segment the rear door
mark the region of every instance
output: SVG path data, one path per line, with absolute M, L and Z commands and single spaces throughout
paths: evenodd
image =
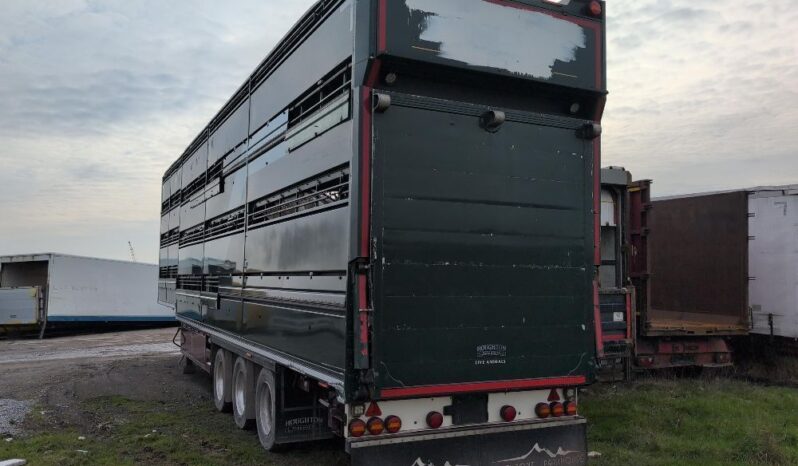
M 0 326 L 33 325 L 38 323 L 39 315 L 40 291 L 40 287 L 21 287 L 19 288 L 6 288 L 0 289 Z
M 577 138 L 576 130 L 584 121 L 507 110 L 507 122 L 494 133 L 480 128 L 479 118 L 488 108 L 469 104 L 393 94 L 391 108 L 374 116 L 373 228 L 375 244 L 373 363 L 376 381 L 384 395 L 397 388 L 567 377 L 572 384 L 591 379 L 595 349 L 593 326 L 593 143 Z

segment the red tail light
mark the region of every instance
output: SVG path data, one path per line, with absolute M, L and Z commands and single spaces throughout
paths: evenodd
M 555 417 L 559 417 L 563 416 L 565 412 L 563 404 L 558 402 L 555 402 L 550 404 L 551 416 Z
M 367 421 L 366 427 L 371 435 L 378 435 L 382 434 L 385 428 L 384 422 L 379 418 L 373 417 Z
M 400 431 L 402 426 L 402 422 L 400 418 L 396 416 L 391 415 L 386 418 L 384 424 L 385 424 L 385 428 L 388 433 L 396 433 Z
M 549 402 L 560 401 L 560 397 L 556 389 L 552 389 L 547 399 Z
M 356 420 L 351 421 L 349 425 L 349 432 L 352 437 L 359 437 L 363 436 L 366 431 L 366 423 L 358 419 L 354 419 Z
M 540 403 L 536 405 L 535 410 L 536 415 L 540 418 L 548 418 L 551 414 L 551 409 L 548 403 Z
M 515 408 L 508 405 L 506 405 L 501 408 L 500 413 L 501 418 L 505 421 L 508 422 L 515 420 L 517 413 Z
M 564 408 L 565 412 L 567 415 L 572 416 L 577 415 L 577 404 L 578 403 L 571 401 L 564 403 Z
M 381 410 L 376 402 L 371 402 L 368 408 L 365 413 L 365 416 L 370 418 L 373 417 L 381 416 L 382 415 L 382 411 Z
M 427 425 L 434 429 L 440 428 L 443 423 L 443 416 L 441 413 L 433 411 L 428 414 L 426 418 Z
M 593 16 L 597 17 L 601 16 L 603 10 L 602 6 L 600 2 L 596 0 L 592 0 L 594 1 L 591 1 L 588 7 L 589 13 Z

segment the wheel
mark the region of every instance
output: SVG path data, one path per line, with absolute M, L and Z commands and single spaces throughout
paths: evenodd
M 268 451 L 274 451 L 277 446 L 275 442 L 276 426 L 275 376 L 273 371 L 266 368 L 261 369 L 257 380 L 255 393 L 256 401 L 256 420 L 257 430 L 260 442 L 264 449 Z
M 231 408 L 231 401 L 232 357 L 229 352 L 220 348 L 217 351 L 214 358 L 213 377 L 213 391 L 214 403 L 218 411 L 223 412 L 228 412 Z
M 237 357 L 233 368 L 232 387 L 232 408 L 236 425 L 242 429 L 249 429 L 254 425 L 255 418 L 254 367 L 252 363 L 240 357 Z

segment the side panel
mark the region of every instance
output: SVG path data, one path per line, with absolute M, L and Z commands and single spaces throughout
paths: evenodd
M 22 288 L 0 288 L 0 327 L 6 326 L 31 325 L 38 323 L 40 314 L 39 307 L 40 287 L 24 287 Z
M 352 54 L 354 27 L 352 2 L 346 2 L 327 19 L 312 36 L 307 39 L 279 68 L 272 73 L 265 85 L 261 85 L 253 91 L 250 130 L 252 135 L 268 121 L 274 117 L 303 92 L 310 87 L 320 78 Z
M 158 269 L 157 265 L 111 261 L 56 255 L 51 259 L 50 272 L 50 283 L 48 301 L 48 321 L 158 321 L 174 319 L 174 311 L 157 303 L 158 283 Z
M 748 316 L 748 217 L 747 193 L 737 192 L 688 197 L 655 201 L 649 217 L 650 233 L 648 243 L 650 258 L 651 285 L 647 327 L 651 331 L 673 331 L 689 326 L 714 332 L 720 329 L 746 331 Z
M 753 193 L 749 199 L 749 210 L 753 216 L 750 219 L 750 233 L 749 266 L 751 279 L 749 287 L 753 326 L 752 333 L 779 336 L 793 339 L 798 338 L 798 189 L 791 194 L 780 191 Z

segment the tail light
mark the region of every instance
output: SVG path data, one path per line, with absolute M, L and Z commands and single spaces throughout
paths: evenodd
M 551 409 L 549 404 L 545 403 L 538 403 L 535 408 L 535 412 L 538 417 L 541 418 L 548 418 L 551 414 Z
M 391 415 L 386 418 L 384 423 L 385 429 L 388 433 L 396 433 L 400 431 L 402 426 L 402 422 L 400 418 L 396 416 Z
M 505 421 L 508 422 L 515 420 L 517 413 L 516 409 L 513 406 L 506 405 L 501 408 L 500 413 L 501 418 Z
M 640 356 L 637 358 L 638 364 L 639 366 L 644 367 L 652 367 L 654 364 L 654 357 L 652 356 Z
M 385 428 L 384 423 L 382 419 L 375 417 L 371 417 L 366 424 L 367 429 L 371 435 L 378 435 L 382 434 Z
M 571 401 L 564 403 L 564 408 L 565 412 L 567 415 L 572 416 L 577 415 L 577 404 L 578 403 Z
M 436 429 L 440 427 L 443 423 L 443 416 L 441 413 L 433 411 L 428 414 L 426 418 L 427 425 L 431 428 Z
M 349 430 L 350 436 L 355 437 L 359 437 L 363 436 L 366 431 L 366 423 L 359 419 L 354 419 L 356 420 L 351 421 L 349 425 Z
M 563 416 L 565 412 L 563 404 L 559 402 L 554 402 L 550 404 L 551 416 L 554 417 L 559 417 Z
M 589 5 L 588 7 L 588 11 L 592 16 L 596 17 L 600 17 L 603 11 L 603 10 L 602 6 L 600 2 L 596 0 L 592 0 Z

